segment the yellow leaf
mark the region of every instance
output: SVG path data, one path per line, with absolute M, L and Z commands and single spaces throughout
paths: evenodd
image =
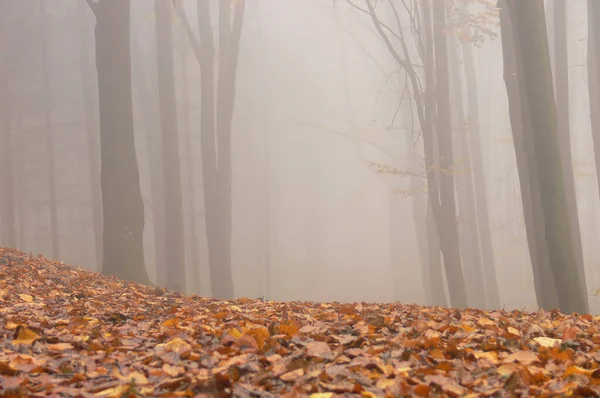
M 393 379 L 381 378 L 383 379 L 379 379 L 376 384 L 376 387 L 384 390 L 388 388 L 388 387 L 392 387 L 397 382 Z
M 263 348 L 266 340 L 270 337 L 270 334 L 267 328 L 263 326 L 259 326 L 251 329 L 246 332 L 246 334 L 253 336 L 257 343 L 259 349 Z
M 474 355 L 476 359 L 482 359 L 484 358 L 490 361 L 495 364 L 499 363 L 498 362 L 498 360 L 497 353 L 494 351 L 476 351 L 472 354 Z
M 20 326 L 17 330 L 17 339 L 13 340 L 13 344 L 22 344 L 26 345 L 33 344 L 34 341 L 40 338 L 38 334 L 29 328 L 25 326 Z
M 513 335 L 521 337 L 521 332 L 517 329 L 509 326 L 507 329 L 508 332 Z
M 119 397 L 123 395 L 127 390 L 130 386 L 123 385 L 119 385 L 119 386 L 112 388 L 107 389 L 100 392 L 96 393 L 97 396 L 110 397 Z
M 25 294 L 19 294 L 20 299 L 26 302 L 28 302 L 30 303 L 34 301 L 34 299 L 31 295 Z
M 332 398 L 334 395 L 334 393 L 328 392 L 326 393 L 314 393 L 309 396 L 309 398 Z
M 540 345 L 544 347 L 550 348 L 555 346 L 554 345 L 556 344 L 561 345 L 559 344 L 563 341 L 560 339 L 558 339 L 546 337 L 537 337 L 533 339 L 533 340 Z
M 136 384 L 149 384 L 149 381 L 144 374 L 141 373 L 136 371 L 132 372 L 127 375 L 120 375 L 118 371 L 116 370 L 112 373 L 121 380 L 124 381 L 129 382 L 133 382 Z
M 242 333 L 236 328 L 231 328 L 228 333 L 232 336 L 239 339 L 242 335 Z

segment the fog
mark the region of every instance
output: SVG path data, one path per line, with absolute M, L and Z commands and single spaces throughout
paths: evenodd
M 135 159 L 123 168 L 127 154 L 121 120 L 110 116 L 127 109 L 126 90 L 108 79 L 121 64 L 118 35 L 123 16 L 111 21 L 111 3 L 130 0 L 0 0 L 0 245 L 134 280 L 123 270 L 140 261 L 151 283 L 193 294 L 232 299 L 226 283 L 230 262 L 234 297 L 263 297 L 270 300 L 367 301 L 462 306 L 454 280 L 464 280 L 469 307 L 536 310 L 540 306 L 533 269 L 521 191 L 525 180 L 519 169 L 505 72 L 506 62 L 496 1 L 446 1 L 446 27 L 439 24 L 438 0 L 337 0 L 240 0 L 224 6 L 211 0 L 131 0 L 130 27 L 131 89 Z M 567 136 L 573 169 L 559 179 L 568 199 L 569 172 L 574 182 L 575 213 L 559 224 L 573 236 L 573 248 L 580 248 L 585 273 L 582 293 L 594 314 L 600 310 L 599 244 L 600 210 L 594 149 L 588 63 L 588 2 L 551 0 L 546 1 L 547 46 L 557 94 L 555 121 L 561 127 L 557 59 L 567 59 Z M 138 184 L 143 202 L 143 259 L 115 244 L 114 214 L 129 217 L 131 207 L 108 213 L 108 207 L 132 202 Z M 568 53 L 556 58 L 556 10 L 566 17 Z M 206 30 L 201 34 L 205 17 L 210 17 L 215 60 L 207 60 Z M 428 96 L 442 96 L 444 75 L 448 75 L 448 101 L 429 107 Z M 436 53 L 435 88 L 428 73 L 428 45 Z M 432 144 L 435 161 L 427 153 L 427 120 L 437 132 Z M 537 228 L 548 246 L 550 262 L 555 261 L 554 239 Z M 464 277 L 449 271 L 450 256 L 456 254 Z M 538 108 L 531 104 L 531 129 L 535 134 Z M 214 67 L 214 82 L 204 83 L 202 72 Z M 525 49 L 528 43 L 514 26 L 515 41 Z M 208 87 L 214 90 L 214 108 L 207 109 Z M 564 281 L 553 267 L 558 293 Z M 227 133 L 227 113 L 231 104 L 230 143 Z M 208 113 L 215 119 L 211 132 L 207 132 Z M 442 42 L 447 44 L 447 63 L 443 63 Z M 570 161 L 563 152 L 557 167 Z M 542 186 L 540 195 L 543 206 L 548 196 Z M 108 189 L 108 177 L 121 181 Z M 401 64 L 390 47 L 412 67 Z M 431 43 L 427 42 L 427 23 L 431 24 Z M 545 213 L 545 226 L 556 222 Z M 240 35 L 236 53 L 236 26 Z M 377 21 L 368 12 L 373 7 Z

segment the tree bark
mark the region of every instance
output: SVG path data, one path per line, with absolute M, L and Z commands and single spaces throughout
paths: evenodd
M 541 209 L 541 201 L 537 175 L 537 166 L 533 158 L 531 139 L 526 135 L 524 130 L 529 129 L 530 121 L 529 111 L 527 103 L 522 101 L 521 96 L 522 89 L 519 81 L 516 45 L 513 26 L 507 6 L 507 0 L 499 0 L 500 17 L 503 53 L 504 76 L 509 102 L 509 111 L 522 199 L 523 211 L 529 250 L 534 280 L 534 286 L 538 303 L 541 308 L 548 310 L 558 307 L 558 294 L 556 290 L 554 278 L 550 265 L 549 253 L 547 243 L 543 236 L 544 224 Z
M 471 306 L 481 308 L 488 308 L 482 264 L 474 188 L 472 173 L 471 151 L 468 141 L 464 108 L 462 86 L 462 78 L 459 68 L 458 48 L 454 40 L 450 40 L 451 46 L 448 65 L 450 70 L 452 99 L 455 106 L 454 117 L 451 124 L 453 141 L 452 145 L 455 149 L 455 176 L 459 214 L 458 228 L 460 235 L 460 245 L 468 297 Z
M 196 209 L 195 180 L 196 182 L 195 168 L 192 156 L 192 136 L 190 124 L 190 111 L 188 85 L 187 59 L 186 52 L 182 52 L 181 69 L 183 84 L 182 83 L 183 126 L 187 179 L 187 193 L 189 214 L 188 231 L 189 236 L 187 248 L 189 249 L 190 257 L 191 284 L 192 292 L 197 292 L 197 288 L 200 284 L 200 256 L 198 248 L 198 241 Z
M 102 262 L 102 210 L 100 180 L 99 159 L 97 147 L 98 139 L 98 132 L 96 116 L 94 109 L 94 97 L 92 85 L 92 68 L 88 50 L 89 41 L 86 32 L 86 27 L 85 4 L 80 1 L 79 6 L 78 20 L 79 24 L 80 61 L 80 65 L 82 84 L 83 107 L 87 137 L 86 144 L 88 156 L 88 164 L 90 176 L 90 197 L 92 205 L 92 226 L 94 245 L 94 251 L 96 263 L 95 269 L 101 272 Z
M 215 48 L 210 17 L 210 8 L 208 0 L 199 0 L 197 7 L 201 45 L 197 46 L 192 35 L 188 32 L 200 64 L 202 97 L 201 102 L 201 137 L 206 225 L 212 296 L 218 298 L 233 298 L 234 294 L 231 260 L 231 215 L 232 209 L 231 186 L 231 127 L 235 97 L 235 82 L 240 41 L 245 9 L 245 0 L 236 2 L 233 23 L 231 23 L 231 0 L 220 1 L 219 14 L 219 65 L 216 100 L 214 86 L 215 72 L 214 68 L 215 58 Z
M 156 280 L 158 284 L 166 284 L 166 252 L 164 191 L 162 173 L 161 138 L 159 128 L 160 123 L 159 114 L 159 106 L 155 87 L 147 83 L 146 71 L 141 61 L 142 55 L 139 50 L 136 35 L 133 35 L 131 43 L 132 59 L 132 79 L 133 97 L 140 109 L 142 123 L 144 130 L 150 176 L 150 182 L 151 200 L 150 207 L 153 217 L 153 243 Z M 154 81 L 151 77 L 149 81 Z
M 100 133 L 101 137 L 101 182 L 103 213 L 103 272 L 136 282 L 150 283 L 145 266 L 143 245 L 144 209 L 140 187 L 140 180 L 134 138 L 131 74 L 130 39 L 130 0 L 103 0 L 98 3 L 88 2 L 96 16 L 95 40 L 96 44 L 96 64 L 98 76 Z
M 587 48 L 588 78 L 590 113 L 591 127 L 594 151 L 598 192 L 600 193 L 600 112 L 596 111 L 600 108 L 600 27 L 600 4 L 596 1 L 592 0 L 588 0 L 587 6 L 588 12 L 588 39 Z
M 184 292 L 186 287 L 185 278 L 185 243 L 180 156 L 175 83 L 174 74 L 172 19 L 171 4 L 162 0 L 155 0 L 158 71 L 158 94 L 160 106 L 161 145 L 162 151 L 163 181 L 163 190 L 165 210 L 165 244 L 166 248 L 165 281 L 166 287 L 175 291 Z
M 424 94 L 424 109 L 420 122 L 422 130 L 428 191 L 426 215 L 425 219 L 428 245 L 428 260 L 430 268 L 429 281 L 432 291 L 433 305 L 444 306 L 448 304 L 442 266 L 440 235 L 440 228 L 441 222 L 437 218 L 439 214 L 439 200 L 438 175 L 433 170 L 439 167 L 435 147 L 435 132 L 434 119 L 436 114 L 433 29 L 431 10 L 432 5 L 429 0 L 422 0 L 423 35 L 422 39 L 424 43 L 425 52 L 424 57 L 426 90 Z
M 481 249 L 481 255 L 482 267 L 485 279 L 486 295 L 489 308 L 496 309 L 501 307 L 496 271 L 489 216 L 487 194 L 487 185 L 485 175 L 485 170 L 482 152 L 479 102 L 477 77 L 472 50 L 472 43 L 464 43 L 462 47 L 463 62 L 465 69 L 468 106 L 467 111 L 469 148 L 471 152 L 472 172 L 476 205 L 476 213 Z M 466 25 L 467 33 L 470 36 L 470 29 Z
M 3 244 L 9 247 L 15 248 L 17 244 L 16 221 L 16 213 L 14 185 L 13 163 L 11 109 L 9 79 L 8 44 L 6 40 L 7 34 L 0 38 L 1 51 L 0 64 L 0 118 L 2 122 L 0 126 L 2 134 L 2 174 L 3 178 L 2 185 L 3 187 L 0 201 L 2 212 L 0 219 L 3 225 L 0 231 L 0 236 Z
M 54 259 L 60 259 L 60 253 L 58 217 L 58 209 L 56 187 L 55 154 L 53 131 L 52 109 L 51 100 L 49 69 L 47 51 L 49 33 L 47 27 L 45 2 L 41 2 L 42 34 L 42 66 L 44 75 L 43 78 L 43 92 L 45 115 L 45 132 L 46 156 L 46 175 L 48 187 L 51 238 L 52 248 L 52 255 Z
M 466 291 L 460 252 L 460 242 L 456 220 L 456 208 L 454 192 L 454 164 L 451 134 L 450 101 L 446 36 L 444 30 L 446 26 L 445 13 L 445 6 L 443 2 L 434 2 L 433 6 L 434 28 L 436 96 L 436 102 L 438 114 L 436 121 L 437 136 L 439 144 L 440 170 L 440 211 L 436 216 L 440 238 L 441 249 L 443 254 L 452 306 L 465 309 L 468 305 L 468 297 Z
M 556 118 L 558 137 L 558 144 L 560 152 L 567 209 L 570 223 L 572 244 L 576 259 L 577 274 L 580 279 L 579 286 L 586 286 L 584 260 L 575 185 L 572 162 L 571 145 L 569 94 L 569 81 L 567 15 L 567 9 L 566 0 L 554 0 L 554 16 L 555 74 Z
M 518 66 L 517 70 L 522 92 L 522 103 L 526 103 L 529 111 L 531 129 L 524 129 L 524 134 L 532 140 L 534 157 L 533 161 L 537 162 L 537 173 L 544 224 L 544 229 L 535 233 L 543 233 L 547 242 L 552 273 L 554 274 L 560 309 L 566 313 L 577 312 L 586 314 L 589 310 L 585 282 L 585 276 L 577 265 L 577 256 L 571 238 L 571 224 L 568 209 L 558 137 L 555 106 L 543 1 L 539 0 L 525 1 L 511 1 L 507 2 L 515 34 L 514 37 Z

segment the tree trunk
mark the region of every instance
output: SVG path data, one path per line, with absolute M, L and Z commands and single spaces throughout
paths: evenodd
M 156 280 L 157 284 L 166 284 L 166 252 L 164 191 L 162 173 L 161 139 L 159 128 L 160 123 L 159 114 L 159 105 L 155 93 L 155 88 L 147 83 L 148 80 L 153 82 L 153 78 L 147 79 L 141 54 L 138 47 L 136 35 L 133 35 L 131 43 L 132 57 L 132 77 L 134 100 L 136 99 L 140 110 L 141 121 L 144 128 L 145 138 L 147 147 L 148 167 L 150 173 L 151 209 L 153 217 L 153 243 Z
M 0 201 L 2 212 L 0 219 L 3 225 L 0 231 L 0 236 L 3 244 L 9 247 L 15 248 L 17 244 L 16 239 L 16 211 L 15 202 L 12 148 L 12 139 L 11 106 L 9 87 L 9 79 L 8 44 L 5 36 L 0 38 L 0 45 L 2 45 L 0 53 L 4 54 L 0 59 L 0 118 L 2 122 L 0 126 L 2 134 L 2 174 L 2 194 Z
M 544 230 L 535 232 L 544 234 L 548 246 L 551 269 L 555 279 L 560 309 L 567 313 L 575 312 L 588 313 L 587 289 L 584 282 L 585 278 L 577 264 L 577 256 L 571 238 L 571 224 L 566 196 L 556 119 L 556 114 L 543 2 L 542 0 L 528 1 L 511 1 L 507 2 L 515 34 L 514 39 L 518 66 L 517 70 L 522 93 L 522 104 L 526 102 L 529 112 L 531 129 L 524 129 L 525 137 L 532 140 L 534 157 L 532 160 L 537 163 L 537 173 L 544 224 Z
M 144 261 L 143 239 L 144 219 L 144 207 L 141 194 L 139 173 L 135 148 L 134 135 L 131 76 L 130 39 L 130 0 L 103 0 L 98 3 L 89 2 L 96 16 L 95 40 L 96 44 L 96 64 L 98 75 L 100 132 L 101 138 L 101 182 L 103 213 L 103 272 L 136 282 L 149 283 Z
M 509 102 L 509 111 L 522 199 L 523 211 L 530 256 L 538 305 L 542 308 L 548 310 L 558 307 L 558 294 L 556 290 L 554 278 L 550 265 L 549 253 L 547 243 L 543 236 L 544 224 L 541 209 L 541 201 L 537 173 L 537 166 L 533 158 L 531 139 L 525 135 L 525 130 L 529 128 L 530 121 L 528 105 L 521 100 L 521 90 L 518 73 L 516 46 L 511 18 L 507 6 L 506 0 L 499 0 L 500 15 L 504 70 L 504 76 Z
M 162 0 L 155 0 L 158 78 L 158 93 L 160 106 L 162 162 L 163 170 L 163 190 L 165 211 L 166 278 L 165 283 L 167 288 L 175 291 L 184 292 L 186 287 L 185 278 L 185 244 L 181 174 L 178 125 L 176 103 L 176 94 L 174 78 L 174 72 L 172 22 L 171 4 Z
M 190 125 L 190 107 L 189 100 L 187 62 L 186 51 L 182 52 L 181 71 L 183 83 L 182 85 L 183 125 L 184 141 L 187 176 L 187 193 L 189 213 L 188 231 L 189 237 L 187 247 L 190 253 L 190 262 L 189 267 L 191 274 L 191 292 L 197 292 L 197 288 L 200 284 L 200 256 L 198 248 L 198 240 L 196 210 L 196 206 L 195 183 L 196 179 L 195 172 L 195 167 L 192 156 L 192 135 Z
M 596 111 L 600 108 L 600 28 L 600 3 L 593 0 L 588 0 L 588 41 L 587 48 L 588 78 L 590 113 L 591 127 L 594 151 L 598 191 L 600 195 L 600 112 Z
M 197 6 L 201 47 L 198 55 L 201 71 L 201 137 L 207 242 L 208 246 L 212 296 L 218 298 L 233 298 L 234 294 L 231 264 L 231 213 L 232 209 L 231 186 L 231 126 L 235 97 L 235 81 L 240 40 L 245 8 L 245 1 L 236 2 L 233 25 L 230 20 L 231 16 L 231 1 L 227 0 L 220 2 L 219 13 L 219 68 L 216 101 L 215 101 L 214 78 L 215 47 L 210 18 L 210 8 L 208 0 L 200 0 Z
M 443 2 L 434 2 L 433 8 L 434 24 L 435 68 L 436 89 L 435 94 L 438 114 L 436 121 L 436 128 L 439 145 L 440 167 L 440 207 L 436 218 L 440 235 L 440 244 L 443 255 L 452 307 L 464 308 L 468 306 L 468 302 L 463 273 L 460 251 L 460 242 L 456 220 L 456 208 L 454 192 L 454 165 L 451 135 L 450 100 L 446 36 L 443 31 L 446 27 L 445 14 L 445 6 Z
M 568 40 L 567 25 L 567 11 L 566 0 L 554 0 L 554 16 L 555 74 L 556 118 L 558 138 L 558 144 L 560 153 L 565 196 L 571 231 L 570 235 L 576 260 L 577 274 L 581 278 L 578 282 L 579 286 L 586 286 L 584 261 L 575 185 L 572 162 L 570 134 L 569 83 L 568 50 L 567 45 Z
M 482 154 L 480 117 L 477 76 L 475 69 L 471 43 L 466 43 L 461 46 L 465 70 L 468 106 L 467 110 L 469 147 L 471 152 L 472 172 L 476 205 L 476 213 L 481 251 L 482 268 L 484 273 L 487 302 L 489 308 L 496 309 L 501 307 L 496 271 L 489 217 L 487 195 L 487 186 L 483 158 Z M 467 34 L 470 35 L 470 30 L 467 25 Z
M 431 305 L 442 306 L 447 305 L 445 297 L 445 292 L 439 246 L 434 223 L 432 228 L 428 228 L 428 205 L 427 201 L 425 181 L 419 177 L 411 173 L 409 177 L 413 214 L 413 218 L 423 276 L 423 283 L 425 291 L 426 304 Z M 422 165 L 422 160 L 423 154 L 414 149 L 412 137 L 414 134 L 404 133 L 407 152 L 408 169 L 412 171 L 418 170 Z M 411 108 L 403 105 L 403 119 L 407 121 L 411 120 Z
M 88 47 L 89 41 L 86 32 L 86 23 L 85 6 L 83 2 L 79 0 L 79 6 L 78 23 L 79 21 L 80 63 L 82 86 L 83 106 L 87 139 L 88 164 L 90 176 L 90 192 L 92 207 L 92 226 L 96 264 L 95 269 L 101 272 L 102 262 L 102 210 L 100 180 L 99 159 L 97 147 L 98 139 L 98 131 L 96 121 L 96 113 L 94 109 L 94 96 L 91 84 L 93 80 L 91 63 L 88 51 Z
M 460 246 L 466 285 L 470 306 L 480 308 L 488 308 L 482 264 L 476 209 L 472 171 L 471 152 L 468 141 L 464 108 L 462 86 L 462 78 L 459 68 L 458 50 L 455 40 L 450 40 L 451 48 L 449 52 L 449 60 L 448 64 L 451 76 L 451 89 L 453 101 L 455 108 L 455 116 L 451 123 L 453 140 L 452 145 L 455 149 L 456 183 L 459 214 L 458 228 L 460 235 Z
M 432 292 L 432 305 L 439 306 L 444 306 L 448 305 L 442 262 L 440 246 L 439 223 L 436 219 L 434 208 L 439 208 L 439 201 L 438 178 L 434 170 L 438 165 L 437 158 L 434 148 L 435 134 L 434 119 L 436 111 L 435 98 L 434 56 L 433 43 L 433 30 L 431 12 L 431 3 L 427 0 L 422 0 L 422 17 L 423 31 L 421 39 L 424 43 L 425 51 L 424 57 L 426 90 L 424 97 L 425 106 L 422 119 L 420 118 L 423 140 L 428 191 L 425 218 L 425 231 L 427 235 L 427 260 L 430 269 L 428 282 Z
M 46 15 L 45 2 L 41 2 L 41 15 L 43 27 L 42 32 L 42 66 L 44 75 L 43 78 L 43 94 L 45 110 L 45 132 L 46 156 L 46 175 L 48 187 L 49 202 L 50 224 L 52 248 L 52 256 L 55 260 L 60 258 L 59 232 L 58 221 L 58 209 L 56 192 L 55 163 L 55 156 L 51 99 L 49 69 L 47 51 L 49 31 L 46 26 Z

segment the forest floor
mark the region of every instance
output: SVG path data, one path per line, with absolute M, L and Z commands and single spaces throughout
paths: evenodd
M 0 396 L 161 396 L 310 397 L 449 396 L 600 396 L 600 316 L 565 316 L 557 312 L 539 312 L 458 310 L 398 304 L 279 302 L 248 299 L 225 301 L 177 294 L 158 288 L 139 285 L 0 247 Z

